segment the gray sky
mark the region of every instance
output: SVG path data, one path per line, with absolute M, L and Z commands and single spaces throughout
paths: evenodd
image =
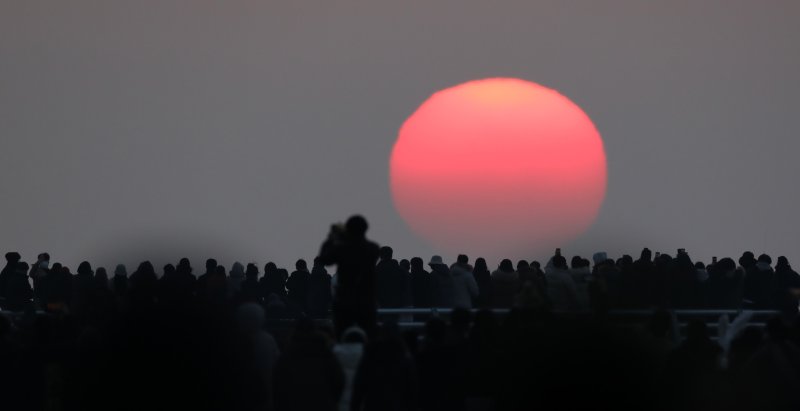
M 800 258 L 797 217 L 800 119 L 800 1 L 391 1 L 87 1 L 2 0 L 0 11 L 0 250 L 18 249 L 28 260 L 44 249 L 74 268 L 84 258 L 106 265 L 149 258 L 160 264 L 187 254 L 198 268 L 209 254 L 224 263 L 274 260 L 285 265 L 315 253 L 330 224 L 360 211 L 372 222 L 371 238 L 394 246 L 399 256 L 430 255 L 433 251 L 410 232 L 393 207 L 388 187 L 388 158 L 399 126 L 431 92 L 472 79 L 499 76 L 521 77 L 561 91 L 584 109 L 603 136 L 609 165 L 607 197 L 594 227 L 582 238 L 564 248 L 567 255 L 604 249 L 615 256 L 624 251 L 635 254 L 644 246 L 672 252 L 680 246 L 706 262 L 713 255 L 739 255 L 744 249 Z

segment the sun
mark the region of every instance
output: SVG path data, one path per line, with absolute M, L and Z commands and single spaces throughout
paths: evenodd
M 604 199 L 607 181 L 606 160 L 602 139 L 594 124 L 581 108 L 557 91 L 532 82 L 513 78 L 490 78 L 465 83 L 436 92 L 420 105 L 401 127 L 390 157 L 390 187 L 396 209 L 412 230 L 440 251 L 498 258 L 529 258 L 565 244 L 584 233 L 595 220 Z

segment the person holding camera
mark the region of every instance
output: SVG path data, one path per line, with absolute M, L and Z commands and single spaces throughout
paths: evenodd
M 323 243 L 318 257 L 320 262 L 325 265 L 337 265 L 337 282 L 333 298 L 333 317 L 337 338 L 350 326 L 356 325 L 366 331 L 369 336 L 373 336 L 377 325 L 377 305 L 375 299 L 375 269 L 379 254 L 379 245 L 365 238 L 368 224 L 365 218 L 359 215 L 354 215 L 344 224 L 333 224 L 327 238 Z

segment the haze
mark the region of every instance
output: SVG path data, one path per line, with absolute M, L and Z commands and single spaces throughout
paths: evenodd
M 643 246 L 670 252 L 681 246 L 701 260 L 753 251 L 798 258 L 797 188 L 799 135 L 800 3 L 793 1 L 579 1 L 396 1 L 392 2 L 268 1 L 69 1 L 4 0 L 0 9 L 0 249 L 20 251 L 28 261 L 44 250 L 74 269 L 83 258 L 105 266 L 148 258 L 159 264 L 189 255 L 198 269 L 209 255 L 228 265 L 234 260 L 290 264 L 298 257 L 312 258 L 330 225 L 358 211 L 371 220 L 370 238 L 395 247 L 397 256 L 430 256 L 433 252 L 408 229 L 393 207 L 388 185 L 388 160 L 399 126 L 432 92 L 472 79 L 501 76 L 524 78 L 561 91 L 589 114 L 603 137 L 608 161 L 608 191 L 596 224 L 564 253 L 588 255 L 599 249 L 636 254 Z

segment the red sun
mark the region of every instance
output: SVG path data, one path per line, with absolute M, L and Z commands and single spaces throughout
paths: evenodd
M 566 243 L 584 233 L 596 218 L 606 191 L 606 160 L 601 137 L 589 117 L 574 103 L 556 91 L 531 82 L 512 78 L 493 78 L 468 82 L 434 93 L 402 125 L 390 158 L 390 185 L 396 208 L 412 230 L 442 251 L 488 257 L 529 258 Z

